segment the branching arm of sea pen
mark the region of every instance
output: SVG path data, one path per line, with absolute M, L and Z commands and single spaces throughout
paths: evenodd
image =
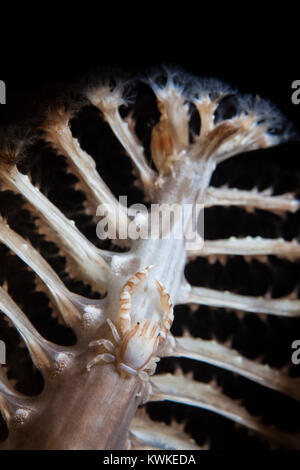
M 153 393 L 149 401 L 162 401 L 167 400 L 173 402 L 197 407 L 217 413 L 259 433 L 272 442 L 287 448 L 300 449 L 300 443 L 299 436 L 293 435 L 268 426 L 262 423 L 260 419 L 252 416 L 247 412 L 245 408 L 232 399 L 222 393 L 213 386 L 209 384 L 198 382 L 182 374 L 182 373 L 173 375 L 171 374 L 160 374 L 152 377 L 151 381 L 153 388 Z
M 32 184 L 27 176 L 20 173 L 16 167 L 8 168 L 2 167 L 0 170 L 0 178 L 4 185 L 15 192 L 21 193 L 37 211 L 45 221 L 48 226 L 50 226 L 60 239 L 62 245 L 81 268 L 89 279 L 99 284 L 99 287 L 105 287 L 107 283 L 110 272 L 109 266 L 105 260 L 102 252 L 86 239 L 82 233 L 78 230 L 73 221 L 67 219 L 58 208 L 53 204 Z
M 50 370 L 54 371 L 59 362 L 63 359 L 63 361 L 68 358 L 69 350 L 66 348 L 60 347 L 44 339 L 32 325 L 26 316 L 2 287 L 0 287 L 0 309 L 12 322 L 23 338 L 30 352 L 33 361 L 36 367 L 44 372 Z
M 74 174 L 78 177 L 80 181 L 84 183 L 84 187 L 89 199 L 93 200 L 96 209 L 99 205 L 105 204 L 107 214 L 107 218 L 112 224 L 116 224 L 116 216 L 119 217 L 118 223 L 122 225 L 126 228 L 128 221 L 126 210 L 116 199 L 97 171 L 94 159 L 80 147 L 78 140 L 73 137 L 69 124 L 69 115 L 66 111 L 58 110 L 56 112 L 52 112 L 44 124 L 43 128 L 46 134 L 45 139 L 52 144 L 52 146 L 65 156 Z
M 169 161 L 172 173 L 186 159 L 199 166 L 195 171 L 194 187 L 198 190 L 195 202 L 205 203 L 206 195 L 212 174 L 216 166 L 222 161 L 246 152 L 276 145 L 286 139 L 287 135 L 271 135 L 270 130 L 274 119 L 280 120 L 274 110 L 274 115 L 265 112 L 266 103 L 262 102 L 261 107 L 257 106 L 248 111 L 242 111 L 235 117 L 231 119 L 225 118 L 219 122 L 215 123 L 214 114 L 218 105 L 218 100 L 222 95 L 213 102 L 207 92 L 199 98 L 189 98 L 198 110 L 201 122 L 200 133 L 193 136 L 193 142 L 189 145 L 182 143 L 180 155 L 175 151 L 170 129 L 170 120 L 165 109 L 161 112 L 161 121 L 158 129 L 160 138 L 159 143 L 164 152 L 160 151 L 165 160 Z M 181 128 L 181 135 L 188 135 L 186 121 L 185 119 Z M 152 135 L 152 145 L 155 135 L 156 125 Z M 163 127 L 165 112 L 167 124 Z M 160 90 L 161 95 L 165 92 L 167 88 Z M 181 110 L 185 109 L 181 102 Z M 152 154 L 155 162 L 154 154 L 152 148 Z M 160 164 L 163 171 L 165 168 Z M 178 94 L 182 93 L 179 89 Z
M 252 360 L 247 359 L 236 351 L 215 341 L 209 341 L 192 337 L 187 334 L 185 336 L 175 338 L 176 344 L 174 351 L 169 354 L 171 356 L 183 357 L 207 363 L 239 374 L 262 385 L 278 391 L 300 401 L 300 379 L 292 378 L 278 370 L 272 368 L 266 364 L 261 364 Z
M 272 108 L 266 112 L 265 107 L 268 105 L 262 101 L 261 106 L 255 106 L 253 110 L 242 112 L 237 116 L 231 119 L 225 119 L 216 124 L 214 121 L 214 113 L 217 108 L 217 100 L 213 101 L 207 96 L 193 101 L 201 117 L 201 126 L 200 135 L 194 137 L 195 142 L 193 152 L 196 157 L 198 153 L 203 158 L 208 158 L 212 157 L 217 164 L 229 158 L 249 151 L 268 147 L 276 145 L 286 138 L 286 135 L 280 136 L 272 135 L 268 133 L 273 117 L 274 112 L 276 117 L 276 112 Z
M 280 137 L 273 136 L 268 134 L 268 125 L 262 117 L 260 111 L 256 110 L 248 114 L 242 112 L 234 119 L 224 119 L 215 124 L 214 114 L 218 106 L 218 102 L 223 96 L 222 91 L 214 101 L 210 97 L 208 91 L 201 90 L 201 85 L 192 95 L 184 92 L 184 85 L 175 85 L 172 74 L 164 87 L 158 86 L 153 79 L 150 83 L 157 97 L 159 109 L 161 113 L 160 122 L 153 128 L 151 147 L 153 159 L 161 174 L 174 173 L 174 169 L 180 164 L 181 160 L 187 158 L 199 163 L 199 167 L 196 172 L 199 176 L 195 178 L 195 183 L 199 188 L 198 200 L 203 200 L 212 174 L 217 164 L 226 159 L 244 152 L 277 144 L 281 141 Z M 192 102 L 196 107 L 200 116 L 201 124 L 199 135 L 194 134 L 193 141 L 189 146 L 189 113 L 186 101 Z
M 22 418 L 27 418 L 32 410 L 32 400 L 16 391 L 11 385 L 5 374 L 4 370 L 2 366 L 0 366 L 0 410 L 9 428 L 11 428 L 18 424 L 22 424 Z
M 113 91 L 107 86 L 103 85 L 88 91 L 87 96 L 91 103 L 101 111 L 105 119 L 137 168 L 140 174 L 141 178 L 145 185 L 152 186 L 155 179 L 155 173 L 149 166 L 146 160 L 143 147 L 137 138 L 133 130 L 133 125 L 130 119 L 128 123 L 121 118 L 119 111 L 120 106 L 126 104 L 126 103 L 122 96 L 123 91 L 121 87 L 116 87 Z
M 162 422 L 156 422 L 150 419 L 144 411 L 144 409 L 140 409 L 136 414 L 130 426 L 130 435 L 131 445 L 135 450 L 148 448 L 160 450 L 201 450 L 205 448 L 199 447 L 184 431 L 184 425 L 178 425 L 174 420 L 169 426 Z
M 256 188 L 250 191 L 243 190 L 235 188 L 231 188 L 221 187 L 222 188 L 209 187 L 207 190 L 205 202 L 205 207 L 220 206 L 224 207 L 229 206 L 234 206 L 243 207 L 248 211 L 256 209 L 264 210 L 276 213 L 291 212 L 293 213 L 300 209 L 300 201 L 296 199 L 294 194 L 290 193 L 279 195 L 272 195 L 272 190 L 270 189 L 258 192 Z
M 156 95 L 159 109 L 161 114 L 159 126 L 154 128 L 152 147 L 158 147 L 158 149 L 171 152 L 173 157 L 178 157 L 183 150 L 189 145 L 189 122 L 190 118 L 188 105 L 185 101 L 185 98 L 181 88 L 176 86 L 172 81 L 171 76 L 169 79 L 165 87 L 157 87 L 151 79 L 150 79 L 149 83 Z M 155 155 L 152 155 L 154 159 L 155 161 Z M 169 144 L 165 141 L 168 140 Z M 167 153 L 164 157 L 168 156 Z
M 209 240 L 204 241 L 204 245 L 198 249 L 200 250 L 195 249 L 188 252 L 188 256 L 191 257 L 198 256 L 205 257 L 218 254 L 225 255 L 240 255 L 245 256 L 268 255 L 273 255 L 293 261 L 300 257 L 300 245 L 296 240 L 290 241 L 286 241 L 282 238 L 278 239 L 265 239 L 261 237 L 250 237 L 242 238 L 230 237 L 229 239 Z
M 24 261 L 40 278 L 46 285 L 51 296 L 55 302 L 65 322 L 77 333 L 84 327 L 93 325 L 93 328 L 101 322 L 102 318 L 102 308 L 103 300 L 93 300 L 80 296 L 69 291 L 62 282 L 55 272 L 33 246 L 10 228 L 0 216 L 0 241 L 3 243 Z
M 234 294 L 227 291 L 221 292 L 217 290 L 203 287 L 193 287 L 186 283 L 184 283 L 176 301 L 177 304 L 193 303 L 203 305 L 236 309 L 248 312 L 270 314 L 289 317 L 300 317 L 300 300 L 292 300 L 287 296 L 283 298 L 275 299 Z

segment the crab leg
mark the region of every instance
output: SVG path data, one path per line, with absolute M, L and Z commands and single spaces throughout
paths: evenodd
M 131 295 L 143 285 L 150 271 L 155 265 L 151 265 L 138 272 L 129 279 L 125 284 L 122 289 L 120 297 L 119 310 L 119 323 L 122 334 L 124 334 L 130 329 L 131 325 Z
M 110 363 L 115 361 L 115 356 L 111 354 L 107 353 L 103 353 L 105 354 L 100 354 L 98 355 L 88 363 L 86 367 L 88 371 L 89 373 L 92 367 L 100 362 Z
M 108 351 L 112 353 L 114 350 L 114 345 L 111 343 L 112 342 L 103 338 L 101 338 L 101 339 L 93 341 L 89 343 L 89 347 L 102 346 Z
M 111 330 L 113 337 L 117 344 L 121 341 L 121 339 L 116 327 L 112 321 L 111 321 L 108 317 L 107 322 Z

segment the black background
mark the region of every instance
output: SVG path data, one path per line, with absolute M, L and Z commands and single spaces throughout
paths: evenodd
M 271 100 L 299 127 L 300 108 L 291 103 L 291 82 L 297 79 L 297 53 L 284 46 L 273 48 L 268 44 L 253 45 L 252 49 L 243 49 L 244 44 L 235 43 L 234 52 L 228 53 L 229 48 L 225 48 L 226 38 L 211 51 L 202 43 L 192 38 L 182 38 L 177 37 L 175 42 L 172 37 L 140 39 L 138 33 L 128 40 L 127 33 L 116 38 L 113 31 L 103 37 L 97 37 L 97 30 L 90 37 L 85 30 L 83 35 L 69 37 L 59 36 L 54 39 L 36 36 L 29 40 L 26 36 L 16 42 L 7 42 L 8 37 L 1 41 L 9 46 L 2 48 L 0 62 L 0 79 L 6 81 L 7 91 L 7 105 L 0 107 L 0 117 L 2 124 L 22 119 L 27 115 L 29 110 L 34 112 L 39 100 L 39 95 L 52 90 L 54 94 L 65 86 L 87 76 L 100 75 L 105 71 L 137 73 L 144 73 L 161 64 L 180 66 L 187 72 L 204 77 L 216 77 L 236 87 L 242 92 L 258 94 Z
M 173 37 L 159 38 L 155 43 L 152 38 L 146 43 L 140 40 L 138 34 L 131 40 L 123 41 L 127 31 L 117 44 L 112 44 L 111 39 L 115 34 L 113 24 L 107 37 L 97 39 L 96 33 L 89 41 L 84 31 L 74 29 L 72 36 L 67 36 L 53 24 L 53 35 L 58 36 L 55 41 L 45 41 L 38 35 L 29 43 L 26 39 L 19 38 L 16 45 L 7 37 L 6 41 L 9 46 L 3 49 L 0 64 L 0 79 L 5 81 L 7 89 L 7 104 L 0 107 L 0 123 L 4 126 L 25 121 L 27 117 L 38 112 L 40 97 L 48 93 L 60 93 L 64 88 L 85 76 L 96 75 L 109 71 L 136 73 L 145 73 L 153 67 L 163 64 L 179 66 L 187 72 L 198 76 L 219 78 L 246 93 L 258 94 L 268 99 L 278 106 L 300 131 L 300 107 L 293 104 L 291 100 L 292 90 L 291 83 L 298 78 L 296 54 L 287 55 L 287 50 L 278 48 L 272 57 L 269 45 L 253 46 L 252 51 L 238 50 L 235 42 L 232 54 L 227 54 L 228 44 L 224 38 L 214 52 L 208 52 L 203 41 L 178 41 L 178 45 L 173 43 Z M 192 409 L 189 413 L 190 426 L 188 430 L 197 434 L 197 426 L 201 427 L 204 435 L 206 428 L 212 428 L 212 433 L 220 430 L 221 436 L 216 440 L 215 448 L 223 448 L 225 439 L 228 448 L 247 447 L 242 438 L 234 442 L 235 437 L 234 430 L 230 428 L 233 434 L 226 437 L 227 425 L 223 423 L 222 419 L 205 417 L 199 425 L 200 412 Z M 286 166 L 299 171 L 298 152 L 291 151 Z M 156 411 L 149 406 L 153 417 L 164 417 L 168 420 L 168 412 Z M 276 399 L 267 416 L 280 411 Z M 267 395 L 262 397 L 260 413 L 270 399 Z M 181 411 L 175 407 L 169 414 L 181 417 Z M 269 325 L 274 329 L 279 328 L 281 324 L 276 325 L 276 319 L 273 325 Z M 248 338 L 251 328 L 247 324 L 246 332 Z M 172 370 L 172 366 L 166 363 L 164 368 Z M 187 312 L 179 313 L 177 318 L 183 317 Z M 294 431 L 297 425 L 292 423 L 290 428 Z M 247 396 L 256 395 L 249 389 Z M 287 407 L 291 417 L 293 407 Z M 294 413 L 299 415 L 299 406 Z M 279 414 L 285 414 L 284 407 Z M 174 31 L 174 35 L 178 37 L 178 32 Z M 247 343 L 246 338 L 241 338 Z

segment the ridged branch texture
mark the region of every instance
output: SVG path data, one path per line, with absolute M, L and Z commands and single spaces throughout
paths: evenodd
M 254 433 L 250 439 L 276 447 L 300 449 L 299 430 L 277 425 L 263 415 L 263 405 L 252 410 L 233 387 L 228 392 L 218 377 L 230 377 L 240 391 L 239 384 L 249 384 L 260 399 L 259 390 L 269 389 L 270 393 L 295 403 L 300 401 L 300 378 L 293 377 L 287 367 L 281 369 L 258 354 L 247 354 L 247 349 L 234 344 L 232 335 L 202 334 L 197 323 L 204 325 L 208 312 L 217 311 L 223 325 L 254 321 L 277 329 L 280 321 L 293 322 L 299 329 L 300 303 L 296 290 L 272 297 L 272 285 L 257 293 L 243 291 L 210 285 L 206 282 L 194 286 L 189 279 L 189 267 L 199 272 L 211 265 L 223 267 L 223 280 L 233 259 L 247 266 L 267 266 L 271 260 L 292 267 L 300 257 L 300 246 L 295 233 L 287 239 L 278 231 L 268 235 L 254 233 L 236 235 L 233 231 L 228 237 L 201 239 L 188 249 L 183 230 L 180 237 L 147 237 L 122 240 L 121 234 L 130 224 L 142 230 L 148 216 L 144 214 L 130 215 L 117 196 L 129 195 L 129 184 L 125 176 L 127 164 L 134 176 L 130 184 L 140 199 L 132 202 L 146 202 L 150 215 L 150 204 L 195 207 L 203 203 L 205 223 L 210 224 L 209 211 L 221 209 L 243 212 L 248 216 L 258 212 L 279 221 L 298 212 L 299 202 L 292 190 L 277 194 L 268 188 L 238 188 L 214 182 L 214 174 L 230 160 L 260 158 L 260 166 L 264 167 L 264 149 L 272 147 L 279 153 L 281 144 L 291 137 L 283 118 L 273 106 L 258 97 L 244 96 L 215 80 L 202 80 L 175 70 L 159 70 L 149 76 L 124 82 L 100 81 L 82 91 L 80 100 L 48 107 L 38 125 L 38 137 L 27 145 L 27 141 L 17 136 L 4 138 L 0 150 L 0 182 L 4 207 L 0 220 L 0 242 L 6 261 L 5 271 L 10 263 L 15 263 L 32 276 L 35 292 L 46 297 L 55 321 L 66 331 L 72 331 L 76 338 L 72 345 L 63 340 L 59 343 L 41 327 L 43 312 L 33 305 L 31 313 L 15 288 L 2 274 L 0 292 L 0 316 L 7 319 L 2 331 L 18 331 L 20 343 L 30 355 L 35 373 L 42 374 L 43 386 L 39 393 L 21 393 L 9 362 L 0 368 L 0 411 L 9 431 L 0 446 L 5 449 L 210 449 L 210 433 L 203 427 L 211 415 L 236 433 Z M 87 366 L 97 353 L 106 353 L 102 345 L 97 352 L 88 344 L 99 339 L 114 341 L 107 319 L 118 327 L 120 294 L 123 286 L 131 276 L 150 265 L 154 265 L 145 284 L 132 298 L 132 321 L 139 322 L 149 319 L 160 322 L 161 310 L 155 279 L 163 283 L 175 308 L 173 327 L 158 353 L 159 363 L 155 374 L 150 376 L 149 395 L 143 396 L 139 377 L 121 375 L 114 363 L 100 362 L 89 370 Z M 45 148 L 52 159 L 52 180 L 60 176 L 54 162 L 63 162 L 63 171 L 84 202 L 78 217 L 76 197 L 67 208 L 47 187 L 48 182 L 38 177 L 47 161 L 37 155 Z M 112 226 L 116 225 L 115 212 L 119 214 L 116 238 L 104 243 L 96 238 L 96 223 L 101 219 L 96 207 L 106 204 L 106 220 Z M 93 147 L 78 126 L 88 112 L 95 118 L 93 126 L 98 141 Z M 63 272 L 44 250 L 45 245 L 55 247 L 55 254 L 66 262 Z M 109 164 L 113 171 L 112 179 L 103 176 L 105 155 L 111 149 Z M 151 94 L 153 112 L 151 119 L 141 108 Z M 188 426 L 191 408 L 199 417 L 199 425 Z M 23 215 L 31 217 L 29 230 L 16 220 Z M 213 226 L 224 225 L 224 218 L 214 217 Z M 109 146 L 102 145 L 104 133 L 109 133 Z M 230 98 L 234 104 L 234 111 L 227 105 Z M 87 229 L 84 222 L 88 219 L 91 229 Z M 172 408 L 178 419 L 169 415 Z M 122 189 L 116 190 L 115 178 Z M 255 344 L 255 336 L 246 338 Z

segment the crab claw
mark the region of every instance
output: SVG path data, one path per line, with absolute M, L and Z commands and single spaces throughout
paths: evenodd
M 137 290 L 142 287 L 148 276 L 150 271 L 154 268 L 154 264 L 149 266 L 139 271 L 128 280 L 124 286 L 122 290 L 122 292 L 128 291 L 131 295 L 132 294 Z
M 160 301 L 163 308 L 165 312 L 169 313 L 167 312 L 173 311 L 173 307 L 170 298 L 170 296 L 165 287 L 160 281 L 156 280 L 156 284 L 160 297 Z
M 162 306 L 165 313 L 165 314 L 162 319 L 161 325 L 161 329 L 160 333 L 161 341 L 165 340 L 169 332 L 172 325 L 174 319 L 173 306 L 171 301 L 170 296 L 165 287 L 160 281 L 156 280 L 156 284 L 160 297 L 160 301 Z
M 153 269 L 154 265 L 151 265 L 139 271 L 128 280 L 123 287 L 120 295 L 119 312 L 120 328 L 123 334 L 131 327 L 131 297 L 133 293 L 137 290 L 142 287 L 148 276 L 150 271 Z

